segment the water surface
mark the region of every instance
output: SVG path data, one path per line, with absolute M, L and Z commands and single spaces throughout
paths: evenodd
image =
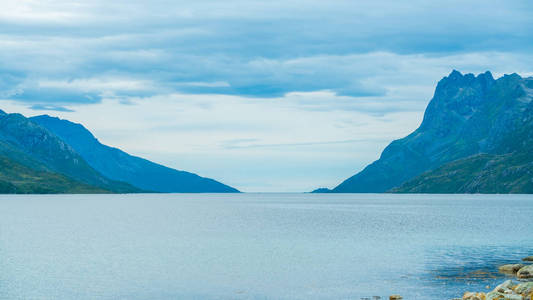
M 98 195 L 0 196 L 0 298 L 5 299 L 360 299 L 399 293 L 406 299 L 448 299 L 460 296 L 464 290 L 484 290 L 503 279 L 495 270 L 498 264 L 517 261 L 524 256 L 533 254 L 533 195 L 467 195 L 314 194 L 150 194 L 146 195 Z

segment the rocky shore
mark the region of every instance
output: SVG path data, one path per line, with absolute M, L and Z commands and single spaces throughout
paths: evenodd
M 491 292 L 465 292 L 462 298 L 455 298 L 450 300 L 533 300 L 533 256 L 529 256 L 522 259 L 523 263 L 508 264 L 499 266 L 498 269 L 499 272 L 507 275 L 516 277 L 516 280 L 507 280 L 496 286 Z M 389 296 L 388 300 L 403 300 L 402 296 L 396 294 Z M 371 299 L 381 299 L 381 297 L 375 297 Z M 490 285 L 485 288 L 490 289 Z
M 533 263 L 533 256 L 529 256 L 524 258 L 522 263 L 511 264 L 503 265 L 498 268 L 499 272 L 509 275 L 515 276 L 517 280 L 508 280 L 495 287 L 491 292 L 468 292 L 464 293 L 463 297 L 454 299 L 452 300 L 495 300 L 499 299 L 508 300 L 533 300 Z

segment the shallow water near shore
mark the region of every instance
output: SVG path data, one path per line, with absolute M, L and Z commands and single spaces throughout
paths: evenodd
M 448 299 L 461 296 L 465 290 L 481 291 L 502 281 L 503 275 L 495 272 L 499 264 L 519 261 L 522 257 L 533 254 L 533 195 L 415 195 L 369 194 L 143 194 L 138 195 L 94 195 L 0 196 L 0 299 L 357 299 L 400 294 L 406 299 Z

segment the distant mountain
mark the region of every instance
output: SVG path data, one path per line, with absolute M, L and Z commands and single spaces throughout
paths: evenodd
M 28 191 L 35 191 L 41 188 L 46 190 L 50 187 L 55 186 L 50 192 L 65 192 L 83 189 L 84 192 L 94 191 L 103 192 L 103 191 L 121 193 L 137 192 L 141 190 L 128 184 L 108 179 L 89 166 L 81 156 L 74 151 L 71 147 L 50 131 L 19 114 L 6 114 L 3 110 L 0 114 L 0 156 L 3 160 L 4 168 L 0 169 L 1 178 L 4 182 L 3 186 L 10 182 L 16 186 L 16 182 L 20 182 L 13 170 L 7 167 L 10 166 L 21 171 L 18 175 L 19 179 L 26 173 L 29 185 L 40 183 L 43 187 L 28 188 Z M 65 184 L 61 190 L 61 182 Z
M 45 115 L 30 118 L 31 121 L 51 131 L 69 145 L 93 168 L 110 179 L 126 182 L 140 189 L 145 190 L 159 192 L 193 193 L 204 192 L 223 193 L 240 191 L 212 179 L 201 177 L 192 173 L 172 169 L 129 154 L 118 149 L 101 144 L 83 125 Z
M 516 74 L 506 75 L 495 81 L 490 71 L 479 75 L 468 74 L 464 75 L 454 70 L 449 76 L 444 78 L 438 83 L 435 93 L 426 110 L 423 121 L 419 128 L 406 137 L 394 141 L 385 148 L 379 159 L 329 192 L 353 192 L 362 193 L 394 191 L 431 192 L 492 192 L 496 191 L 513 192 L 527 191 L 530 187 L 520 179 L 506 188 L 493 186 L 489 187 L 488 183 L 494 180 L 508 180 L 511 170 L 525 172 L 522 177 L 532 176 L 527 172 L 531 156 L 525 155 L 533 150 L 533 127 L 531 122 L 533 114 L 533 78 L 522 78 Z M 407 183 L 406 182 L 427 171 L 435 170 Z M 484 177 L 484 182 L 476 181 L 476 176 Z M 494 166 L 481 166 L 482 161 Z M 487 156 L 474 156 L 481 153 L 491 154 Z M 469 159 L 457 161 L 469 157 Z

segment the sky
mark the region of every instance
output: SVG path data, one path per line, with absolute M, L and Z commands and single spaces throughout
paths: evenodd
M 0 0 L 0 109 L 29 116 L 48 114 L 84 124 L 103 143 L 172 167 L 215 179 L 247 192 L 305 192 L 320 187 L 333 187 L 374 161 L 387 144 L 406 135 L 418 127 L 438 81 L 455 69 L 465 73 L 479 73 L 489 70 L 497 77 L 515 72 L 523 76 L 533 76 L 533 2 L 529 0 L 418 1 L 295 0 L 151 1 L 95 1 Z

